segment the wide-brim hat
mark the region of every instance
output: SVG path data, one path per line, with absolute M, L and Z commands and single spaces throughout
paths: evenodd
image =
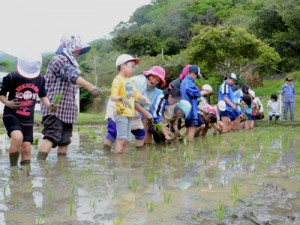
M 249 94 L 254 98 L 255 98 L 255 92 L 253 90 L 249 90 Z
M 151 75 L 157 77 L 161 80 L 161 86 L 165 86 L 166 85 L 165 76 L 165 71 L 162 67 L 158 66 L 154 66 L 152 67 L 148 70 L 143 71 L 143 73 L 146 77 L 147 76 Z
M 185 66 L 182 71 L 179 77 L 181 81 L 182 80 L 187 76 L 187 75 L 189 71 L 189 69 L 191 65 L 189 64 Z
M 89 44 L 85 43 L 81 40 L 80 36 L 76 35 L 64 35 L 61 39 L 59 48 L 62 47 L 62 48 L 66 48 L 70 53 L 74 52 L 79 51 L 79 55 L 81 55 L 87 53 L 91 48 L 91 46 Z
M 202 90 L 204 90 L 208 92 L 212 92 L 212 88 L 209 84 L 205 84 L 202 86 Z
M 137 65 L 140 63 L 140 59 L 139 58 L 135 58 L 130 55 L 126 54 L 123 54 L 119 56 L 116 61 L 116 67 L 120 66 L 121 65 L 130 61 L 135 61 L 136 66 Z
M 19 74 L 27 78 L 33 78 L 37 77 L 40 73 L 42 64 L 42 57 L 40 53 L 35 52 L 31 51 L 32 52 L 24 53 L 23 53 L 18 56 L 17 65 L 17 70 Z
M 185 115 L 185 119 L 189 114 L 190 112 L 192 107 L 190 102 L 186 100 L 183 99 L 176 103 L 176 104 L 184 113 Z

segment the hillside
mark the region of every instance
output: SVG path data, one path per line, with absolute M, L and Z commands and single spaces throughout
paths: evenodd
M 5 61 L 3 60 L 7 61 L 5 60 L 11 61 L 12 60 L 16 60 L 16 57 L 13 56 L 6 53 L 2 51 L 0 51 L 0 61 Z

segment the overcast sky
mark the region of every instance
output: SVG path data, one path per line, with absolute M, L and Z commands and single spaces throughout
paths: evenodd
M 150 4 L 151 0 L 0 0 L 0 50 L 16 56 L 21 52 L 31 49 L 42 52 L 49 51 L 54 52 L 58 46 L 60 39 L 63 34 L 77 34 L 81 36 L 82 40 L 89 42 L 93 40 L 107 36 L 120 21 L 127 21 L 135 10 L 142 5 Z

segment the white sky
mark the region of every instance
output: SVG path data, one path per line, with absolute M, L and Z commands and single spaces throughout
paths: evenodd
M 130 17 L 137 8 L 143 5 L 149 4 L 152 0 L 0 0 L 0 50 L 13 55 L 17 56 L 20 52 L 27 51 L 31 49 L 42 52 L 48 51 L 53 52 L 57 49 L 60 39 L 63 34 L 78 34 L 83 41 L 87 42 L 107 36 L 120 21 L 128 21 Z

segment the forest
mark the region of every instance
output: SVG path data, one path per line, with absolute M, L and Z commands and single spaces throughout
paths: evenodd
M 133 13 L 128 21 L 121 21 L 110 34 L 111 39 L 98 39 L 91 42 L 92 50 L 79 60 L 82 73 L 85 78 L 104 90 L 109 88 L 113 78 L 116 74 L 115 60 L 119 54 L 128 53 L 140 58 L 141 62 L 135 73 L 140 74 L 144 70 L 154 65 L 159 65 L 166 69 L 167 83 L 176 78 L 186 64 L 195 64 L 199 65 L 204 78 L 198 82 L 207 82 L 216 87 L 220 84 L 227 73 L 232 72 L 237 74 L 240 82 L 246 82 L 255 87 L 259 86 L 263 78 L 300 70 L 300 22 L 299 18 L 300 12 L 300 0 L 267 0 L 263 1 L 257 0 L 153 0 L 150 4 L 140 7 Z M 53 55 L 44 55 L 43 73 Z M 0 65 L 1 70 L 13 67 L 10 62 L 2 61 Z

